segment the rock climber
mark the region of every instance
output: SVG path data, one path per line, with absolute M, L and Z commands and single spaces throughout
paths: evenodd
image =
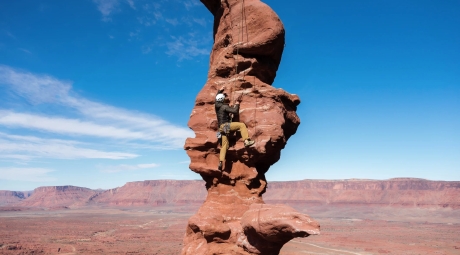
M 221 146 L 219 161 L 218 170 L 222 171 L 222 164 L 226 157 L 226 153 L 229 147 L 228 134 L 232 131 L 240 131 L 245 147 L 248 147 L 254 144 L 254 141 L 249 138 L 247 128 L 245 124 L 241 122 L 231 122 L 231 114 L 239 114 L 239 103 L 242 101 L 241 94 L 237 99 L 234 106 L 229 106 L 228 101 L 224 92 L 225 87 L 222 87 L 217 93 L 216 97 L 215 108 L 216 113 L 218 122 L 218 130 L 220 133 L 222 141 Z

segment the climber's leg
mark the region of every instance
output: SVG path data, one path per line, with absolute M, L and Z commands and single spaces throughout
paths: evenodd
M 235 131 L 239 130 L 241 134 L 242 138 L 244 142 L 244 146 L 247 147 L 248 147 L 254 144 L 255 143 L 253 140 L 249 139 L 247 128 L 245 124 L 241 122 L 232 122 L 230 125 L 230 129 L 231 131 Z
M 241 122 L 233 122 L 231 123 L 230 124 L 230 130 L 233 131 L 240 131 L 243 141 L 248 139 L 249 138 L 247 128 L 245 124 Z
M 229 144 L 228 139 L 226 135 L 222 135 L 221 140 L 222 138 L 222 143 L 220 151 L 220 158 L 219 156 L 220 162 L 223 162 L 225 160 L 227 149 L 229 148 Z

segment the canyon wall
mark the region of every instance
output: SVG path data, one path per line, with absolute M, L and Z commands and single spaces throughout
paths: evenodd
M 460 208 L 460 182 L 436 181 L 431 181 L 422 179 L 404 178 L 396 178 L 388 180 L 362 180 L 358 179 L 342 180 L 310 180 L 283 182 L 271 182 L 264 199 L 272 202 L 299 203 L 328 205 L 371 205 L 394 206 L 421 207 L 441 207 Z
M 203 202 L 206 195 L 205 184 L 203 181 L 188 181 L 166 180 L 153 180 L 149 181 L 130 182 L 121 187 L 108 190 L 100 193 L 89 201 L 88 204 L 93 205 L 105 205 L 128 206 L 145 206 L 169 204 L 178 204 L 201 203 Z
M 14 204 L 19 202 L 25 199 L 29 196 L 28 192 L 15 191 L 1 190 L 0 191 L 0 206 L 5 205 Z
M 415 207 L 438 208 L 444 207 L 456 209 L 460 208 L 460 181 L 437 181 L 409 178 L 396 178 L 387 180 L 363 180 L 359 179 L 337 180 L 309 180 L 274 182 L 270 182 L 264 195 L 264 199 L 267 203 L 321 205 L 357 206 L 362 205 Z M 29 207 L 40 207 L 44 208 L 56 206 L 65 206 L 69 207 L 76 206 L 152 206 L 164 204 L 174 205 L 187 204 L 202 204 L 205 200 L 207 194 L 204 181 L 181 180 L 151 180 L 147 181 L 130 182 L 121 187 L 103 191 L 70 186 L 48 187 L 40 187 L 29 197 L 30 192 L 0 190 L 0 206 L 7 206 L 11 205 Z
M 72 206 L 84 206 L 91 197 L 96 195 L 99 192 L 97 191 L 86 188 L 73 186 L 50 186 L 46 187 L 40 187 L 35 189 L 30 197 L 27 198 L 14 205 L 16 206 L 27 207 L 55 208 L 67 207 Z

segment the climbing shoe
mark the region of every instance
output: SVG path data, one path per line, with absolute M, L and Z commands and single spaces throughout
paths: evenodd
M 244 141 L 244 146 L 247 147 L 248 147 L 254 144 L 255 142 L 253 140 L 247 139 Z
M 222 161 L 220 161 L 218 165 L 218 170 L 222 171 Z

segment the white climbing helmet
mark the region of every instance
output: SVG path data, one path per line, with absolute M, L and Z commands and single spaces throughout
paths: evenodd
M 219 94 L 217 94 L 216 97 L 216 101 L 219 102 L 223 102 L 225 98 L 225 95 L 221 93 Z

